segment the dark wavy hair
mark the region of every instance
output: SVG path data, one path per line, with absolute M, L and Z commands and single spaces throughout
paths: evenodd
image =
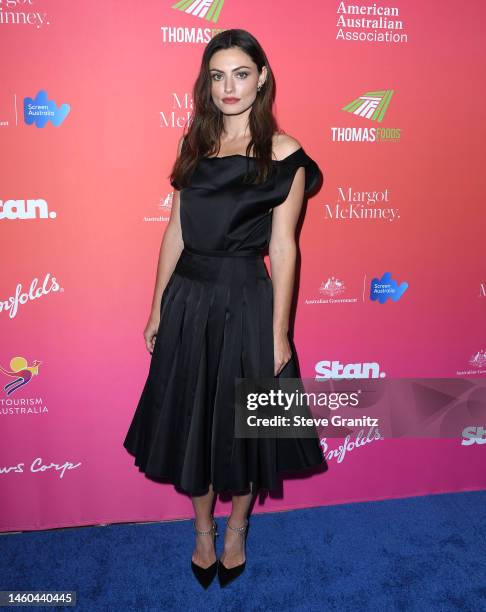
M 250 57 L 261 73 L 262 67 L 266 65 L 267 73 L 265 82 L 257 94 L 249 115 L 249 126 L 251 138 L 245 153 L 249 158 L 251 150 L 256 159 L 254 172 L 249 172 L 248 161 L 245 182 L 249 181 L 254 184 L 264 182 L 272 170 L 272 139 L 275 132 L 280 132 L 272 110 L 276 87 L 274 75 L 262 47 L 253 35 L 242 29 L 228 29 L 216 35 L 206 46 L 203 53 L 199 74 L 193 87 L 193 114 L 187 128 L 181 148 L 169 178 L 172 185 L 179 189 L 187 185 L 199 159 L 203 157 L 217 155 L 219 151 L 220 139 L 223 129 L 223 115 L 213 102 L 211 94 L 211 76 L 209 70 L 210 57 L 217 51 L 237 46 Z

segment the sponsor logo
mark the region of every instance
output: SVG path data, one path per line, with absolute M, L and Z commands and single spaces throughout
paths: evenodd
M 375 362 L 353 363 L 343 364 L 337 360 L 333 361 L 323 360 L 316 363 L 315 368 L 316 375 L 314 380 L 333 379 L 351 379 L 384 378 L 387 374 L 380 370 L 379 364 Z
M 393 94 L 393 90 L 379 90 L 365 93 L 344 106 L 341 110 L 374 121 L 381 122 L 385 116 L 387 110 L 390 103 L 391 98 Z
M 173 196 L 173 192 L 169 192 L 165 197 L 161 197 L 159 203 L 158 207 L 160 210 L 161 214 L 154 216 L 149 216 L 145 215 L 143 218 L 144 222 L 169 222 L 172 206 Z
M 324 205 L 326 219 L 342 221 L 350 220 L 369 221 L 378 221 L 383 220 L 392 222 L 400 218 L 399 209 L 395 208 L 390 205 L 390 196 L 388 188 L 378 191 L 359 191 L 355 190 L 351 187 L 338 187 L 336 201 L 332 204 L 328 203 Z
M 395 45 L 408 42 L 408 36 L 405 30 L 405 23 L 401 16 L 399 7 L 377 5 L 377 3 L 367 4 L 347 3 L 342 1 L 337 4 L 337 30 L 336 39 L 345 42 L 382 43 Z
M 9 466 L 0 466 L 0 476 L 5 476 L 9 474 L 22 474 L 26 472 L 37 473 L 42 473 L 48 471 L 57 472 L 60 479 L 63 478 L 66 472 L 77 468 L 81 466 L 82 462 L 74 463 L 66 460 L 62 463 L 44 462 L 40 457 L 36 457 L 26 469 L 24 462 L 20 462 L 15 465 Z
M 42 397 L 14 397 L 18 390 L 22 390 L 33 381 L 34 377 L 39 376 L 39 366 L 44 362 L 34 359 L 30 364 L 25 357 L 17 356 L 11 359 L 7 368 L 0 364 L 0 377 L 2 380 L 2 388 L 3 392 L 6 397 L 0 397 L 0 416 L 24 416 L 41 415 L 49 413 L 48 408 Z
M 364 429 L 359 430 L 354 436 L 348 435 L 345 436 L 342 443 L 336 447 L 332 448 L 328 445 L 327 437 L 320 438 L 320 442 L 326 461 L 336 460 L 337 463 L 342 463 L 348 453 L 360 449 L 364 449 L 368 444 L 384 439 L 378 428 L 370 427 L 366 433 Z
M 35 199 L 16 199 L 0 200 L 0 219 L 6 219 L 10 220 L 21 219 L 34 219 L 38 218 L 47 219 L 53 219 L 57 217 L 57 213 L 54 211 L 49 211 L 48 203 L 43 199 L 37 198 Z
M 175 3 L 170 7 L 179 13 L 183 13 L 190 18 L 195 18 L 200 23 L 206 23 L 209 27 L 195 27 L 176 25 L 163 25 L 160 27 L 163 44 L 201 44 L 205 45 L 215 36 L 224 29 L 216 26 L 220 18 L 224 2 L 224 0 L 182 0 Z
M 198 18 L 217 23 L 225 0 L 181 0 L 170 7 L 174 9 L 180 11 Z
M 3 26 L 20 27 L 24 32 L 26 28 L 30 27 L 38 29 L 45 25 L 51 25 L 53 22 L 53 6 L 51 5 L 48 12 L 42 12 L 39 8 L 39 4 L 33 0 L 0 0 L 0 24 Z
M 473 354 L 468 361 L 468 362 L 471 367 L 467 370 L 457 371 L 456 374 L 460 376 L 478 375 L 482 375 L 486 374 L 486 349 L 480 349 Z
M 186 125 L 190 120 L 193 107 L 193 98 L 187 93 L 181 96 L 176 93 L 172 93 L 172 102 L 167 110 L 160 111 L 160 127 L 165 128 L 174 128 L 178 130 Z
M 344 292 L 345 289 L 344 282 L 338 279 L 333 276 L 328 278 L 325 282 L 323 281 L 319 289 L 319 292 L 324 295 L 329 297 L 333 297 L 340 294 Z
M 366 92 L 345 105 L 341 110 L 345 112 L 366 120 L 378 123 L 382 122 L 388 109 L 394 90 L 390 90 L 386 89 Z M 364 142 L 368 143 L 400 141 L 400 129 L 391 127 L 372 127 L 350 126 L 330 126 L 332 142 Z
M 70 110 L 70 105 L 66 103 L 61 104 L 59 108 L 53 100 L 48 100 L 47 93 L 41 89 L 34 99 L 29 97 L 24 98 L 24 120 L 27 125 L 34 125 L 39 128 L 45 127 L 49 121 L 57 127 L 63 123 Z
M 319 297 L 304 300 L 306 305 L 314 304 L 347 303 L 355 303 L 359 300 L 355 297 L 347 296 L 344 295 L 347 290 L 346 286 L 343 280 L 334 276 L 329 276 L 327 279 L 323 280 L 317 290 Z
M 391 272 L 385 272 L 381 278 L 373 278 L 371 282 L 370 293 L 370 299 L 373 301 L 377 301 L 382 304 L 390 299 L 396 302 L 400 299 L 408 287 L 408 282 L 402 282 L 399 284 L 391 278 Z
M 55 292 L 64 291 L 57 282 L 55 277 L 47 273 L 45 276 L 41 287 L 37 287 L 39 280 L 37 277 L 32 280 L 28 289 L 24 291 L 21 283 L 18 283 L 14 294 L 6 299 L 0 299 L 0 315 L 7 310 L 10 318 L 14 318 L 18 311 L 19 305 L 23 305 L 30 301 L 36 300 L 52 291 Z
M 481 426 L 469 426 L 464 429 L 462 433 L 462 438 L 461 445 L 466 446 L 477 444 L 486 444 L 486 429 Z
M 4 368 L 0 363 L 0 373 L 12 379 L 2 387 L 7 396 L 12 394 L 18 389 L 24 386 L 30 382 L 34 376 L 38 376 L 39 372 L 39 366 L 42 362 L 35 359 L 29 367 L 27 359 L 21 356 L 16 356 L 10 360 L 9 368 Z
M 480 350 L 472 356 L 469 361 L 470 364 L 478 368 L 483 368 L 486 364 L 486 351 L 484 350 Z

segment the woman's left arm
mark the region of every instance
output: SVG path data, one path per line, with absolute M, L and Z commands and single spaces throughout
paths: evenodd
M 273 325 L 274 347 L 274 375 L 276 376 L 290 359 L 292 354 L 288 338 L 290 309 L 294 285 L 297 248 L 295 237 L 296 227 L 303 202 L 305 183 L 305 167 L 298 167 L 290 191 L 285 201 L 273 209 L 273 213 L 271 237 L 269 244 L 269 254 L 273 287 Z

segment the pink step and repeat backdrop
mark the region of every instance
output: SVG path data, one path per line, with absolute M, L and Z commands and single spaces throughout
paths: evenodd
M 325 179 L 322 189 L 309 200 L 300 239 L 301 267 L 294 336 L 303 378 L 327 371 L 332 362 L 371 377 L 484 377 L 486 370 L 486 275 L 484 250 L 486 175 L 484 170 L 485 114 L 485 5 L 481 0 L 443 1 L 347 2 L 312 0 L 303 4 L 226 0 L 64 2 L 52 0 L 0 0 L 1 65 L 0 118 L 2 145 L 0 212 L 2 267 L 0 287 L 0 444 L 0 531 L 29 530 L 75 525 L 192 517 L 191 499 L 140 474 L 122 443 L 148 372 L 149 358 L 142 335 L 149 313 L 160 243 L 170 214 L 172 191 L 168 178 L 182 130 L 192 113 L 191 92 L 205 44 L 221 29 L 246 28 L 262 42 L 277 78 L 278 91 L 275 111 L 280 124 L 321 166 Z M 309 478 L 285 479 L 281 493 L 258 498 L 254 512 L 486 488 L 485 449 L 478 431 L 475 444 L 463 437 L 444 439 L 381 439 L 366 430 L 359 444 L 353 437 L 321 439 L 330 470 Z M 372 300 L 370 291 L 374 278 L 406 288 L 398 299 Z M 230 501 L 217 499 L 216 515 L 227 514 Z

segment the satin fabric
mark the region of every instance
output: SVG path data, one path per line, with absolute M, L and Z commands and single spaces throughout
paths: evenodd
M 316 187 L 322 174 L 317 164 L 301 147 L 283 159 L 272 161 L 273 174 L 261 185 L 244 185 L 242 179 L 246 170 L 253 171 L 255 164 L 254 158 L 238 155 L 200 159 L 191 178 L 191 186 L 180 190 L 182 236 L 185 245 L 204 250 L 222 250 L 233 251 L 243 248 L 265 249 L 268 244 L 271 234 L 271 210 L 285 201 L 290 190 L 297 168 L 301 166 L 305 167 L 305 196 L 309 195 Z
M 320 464 L 327 468 L 317 436 L 313 438 L 250 439 L 234 437 L 234 382 L 236 377 L 273 378 L 274 365 L 273 342 L 273 287 L 262 256 L 270 238 L 272 208 L 285 201 L 298 166 L 306 167 L 306 195 L 316 186 L 321 173 L 316 163 L 301 148 L 283 160 L 276 161 L 275 173 L 264 185 L 251 187 L 240 184 L 249 158 L 240 155 L 201 159 L 191 180 L 191 186 L 181 190 L 181 227 L 185 246 L 162 295 L 160 321 L 147 379 L 123 445 L 135 458 L 135 465 L 149 477 L 169 482 L 192 496 L 207 494 L 211 482 L 215 492 L 245 493 L 261 489 L 273 490 L 279 487 L 281 472 L 298 471 Z M 293 356 L 279 374 L 279 378 L 300 378 L 293 339 L 289 337 Z

